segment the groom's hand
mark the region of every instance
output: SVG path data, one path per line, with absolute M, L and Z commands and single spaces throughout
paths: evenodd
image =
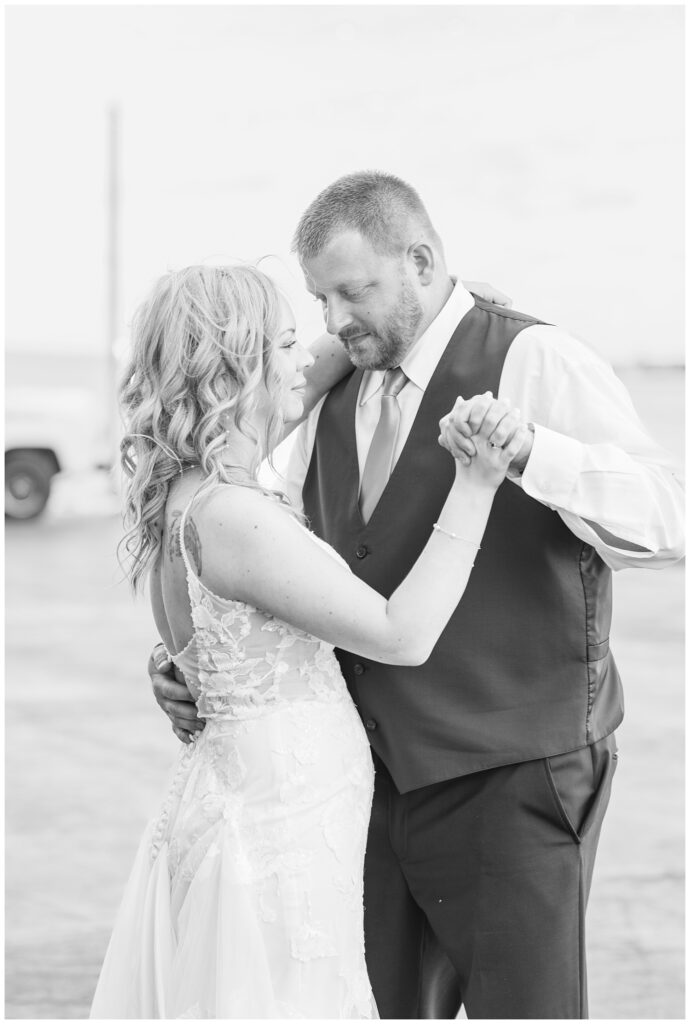
M 168 659 L 162 645 L 158 645 L 152 652 L 148 665 L 148 671 L 156 701 L 171 721 L 174 734 L 184 743 L 190 743 L 195 733 L 203 729 L 206 722 L 198 717 L 195 703 L 182 674 Z

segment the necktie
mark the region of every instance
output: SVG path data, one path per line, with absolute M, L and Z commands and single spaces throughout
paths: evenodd
M 367 523 L 376 506 L 392 472 L 395 448 L 400 424 L 400 409 L 397 397 L 408 380 L 403 370 L 397 367 L 386 371 L 383 384 L 380 417 L 373 435 L 362 475 L 360 491 L 360 509 L 363 520 Z

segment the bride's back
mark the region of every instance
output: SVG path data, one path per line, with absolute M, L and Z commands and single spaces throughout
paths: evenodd
M 151 596 L 154 618 L 173 661 L 182 671 L 203 718 L 246 718 L 271 711 L 284 702 L 343 699 L 346 687 L 330 645 L 262 610 L 230 596 L 214 593 L 203 580 L 205 562 L 217 563 L 211 576 L 214 581 L 219 578 L 217 565 L 228 559 L 228 552 L 202 546 L 191 510 L 203 517 L 203 497 L 194 502 L 200 479 L 196 472 L 172 486 L 166 507 L 161 549 L 151 576 Z M 229 496 L 232 485 L 221 485 Z

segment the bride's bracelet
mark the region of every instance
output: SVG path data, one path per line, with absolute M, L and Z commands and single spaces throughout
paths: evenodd
M 440 532 L 448 536 L 454 540 L 460 541 L 473 547 L 477 550 L 481 550 L 481 546 L 475 542 L 459 536 L 455 533 L 445 529 L 438 523 L 433 523 L 433 530 Z

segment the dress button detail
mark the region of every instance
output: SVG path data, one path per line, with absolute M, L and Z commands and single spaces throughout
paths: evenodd
M 356 552 L 356 558 L 363 559 L 368 553 L 368 549 L 365 545 L 361 545 L 357 547 Z
M 365 672 L 365 668 L 361 663 L 356 663 L 353 670 L 356 675 L 360 676 Z
M 372 732 L 377 729 L 377 722 L 373 719 L 368 719 L 365 724 L 366 729 Z

